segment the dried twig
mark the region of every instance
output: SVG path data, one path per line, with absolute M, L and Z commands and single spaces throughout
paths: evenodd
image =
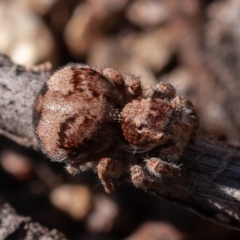
M 238 149 L 218 141 L 197 137 L 196 142 L 188 145 L 181 159 L 182 167 L 182 176 L 177 178 L 165 180 L 164 184 L 157 188 L 148 192 L 156 195 L 167 200 L 175 202 L 179 205 L 192 210 L 203 216 L 237 229 L 240 229 L 240 153 Z M 37 148 L 37 144 L 32 130 L 31 117 L 32 104 L 37 93 L 49 74 L 48 71 L 42 74 L 27 72 L 25 68 L 14 64 L 6 56 L 0 56 L 0 107 L 0 133 L 25 146 Z
M 15 211 L 12 207 L 7 204 L 0 203 L 0 208 L 0 238 L 1 240 L 10 239 L 14 240 L 31 239 L 54 240 L 64 240 L 67 238 L 62 234 L 60 233 L 56 230 L 51 230 L 51 231 L 46 228 L 42 227 L 40 224 L 30 221 L 32 220 L 28 217 L 24 217 L 17 215 Z

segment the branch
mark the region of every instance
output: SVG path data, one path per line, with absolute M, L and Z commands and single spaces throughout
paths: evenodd
M 43 84 L 45 80 L 49 76 L 49 72 L 40 73 L 36 73 L 27 71 L 25 67 L 18 65 L 14 64 L 8 57 L 4 55 L 0 55 L 0 134 L 4 135 L 14 141 L 24 146 L 37 148 L 37 142 L 35 139 L 34 134 L 32 128 L 32 106 L 35 98 L 38 92 Z
M 173 201 L 179 205 L 184 207 L 197 213 L 204 217 L 206 217 L 223 224 L 240 230 L 240 152 L 235 148 L 224 143 L 208 139 L 198 136 L 194 144 L 188 144 L 188 145 L 180 161 L 183 163 L 182 170 L 182 176 L 176 179 L 164 183 L 161 188 L 153 191 L 154 194 L 167 200 Z
M 43 227 L 39 224 L 31 221 L 32 220 L 28 217 L 24 217 L 17 215 L 14 209 L 10 206 L 8 204 L 0 203 L 0 239 L 3 240 L 7 239 L 18 240 L 28 239 L 57 240 L 66 240 L 66 237 L 62 234 L 55 230 L 53 230 L 49 231 L 47 228 Z
M 194 144 L 190 143 L 187 147 L 181 159 L 182 165 L 182 176 L 175 179 L 166 179 L 162 186 L 153 190 L 146 190 L 150 193 L 169 201 L 173 201 L 181 206 L 194 211 L 203 216 L 240 230 L 240 153 L 238 149 L 221 142 L 204 138 L 199 136 Z M 31 115 L 33 101 L 37 93 L 49 75 L 49 71 L 41 74 L 28 72 L 24 67 L 14 64 L 5 56 L 0 56 L 0 133 L 25 146 L 37 148 L 37 144 L 32 130 Z

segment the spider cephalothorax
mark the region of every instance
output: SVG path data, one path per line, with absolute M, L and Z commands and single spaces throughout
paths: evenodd
M 125 145 L 127 149 L 137 152 L 143 152 L 148 151 L 157 146 L 165 144 L 168 142 L 173 142 L 181 137 L 185 139 L 183 145 L 189 140 L 192 135 L 193 138 L 199 123 L 197 115 L 191 102 L 184 97 L 176 96 L 176 92 L 172 85 L 168 83 L 162 83 L 157 85 L 151 97 L 139 97 L 130 101 L 124 107 L 121 112 L 121 126 L 124 137 L 128 144 Z
M 42 149 L 51 159 L 65 162 L 70 173 L 74 173 L 91 168 L 96 171 L 107 192 L 112 192 L 116 186 L 125 178 L 136 186 L 143 188 L 150 188 L 161 184 L 163 177 L 174 177 L 179 175 L 180 168 L 177 162 L 190 138 L 194 138 L 198 128 L 199 120 L 192 103 L 185 97 L 177 96 L 174 87 L 168 83 L 157 84 L 152 95 L 147 97 L 143 96 L 140 79 L 132 75 L 122 75 L 110 68 L 99 69 L 85 65 L 71 64 L 54 73 L 46 82 L 40 91 L 36 99 L 33 111 L 33 127 Z
M 147 98 L 139 97 L 126 104 L 121 113 L 122 120 L 121 125 L 124 137 L 128 144 L 124 144 L 128 150 L 133 150 L 136 152 L 144 152 L 148 151 L 157 146 L 166 142 L 172 137 L 172 127 L 175 123 L 176 113 L 170 104 L 166 101 L 159 98 Z

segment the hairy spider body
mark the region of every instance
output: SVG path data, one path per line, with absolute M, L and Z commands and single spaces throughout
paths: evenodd
M 33 127 L 42 149 L 52 160 L 65 162 L 67 171 L 73 174 L 90 168 L 97 172 L 98 176 L 107 192 L 112 192 L 123 179 L 130 181 L 136 186 L 146 189 L 161 184 L 163 177 L 174 177 L 180 175 L 180 167 L 177 162 L 190 138 L 194 138 L 198 129 L 199 121 L 193 105 L 186 97 L 177 96 L 174 87 L 170 84 L 157 84 L 151 97 L 143 97 L 140 78 L 132 75 L 122 75 L 110 68 L 98 69 L 85 65 L 71 64 L 54 73 L 46 82 L 40 91 L 36 99 L 33 111 Z
M 156 87 L 152 95 L 152 97 L 135 99 L 126 104 L 121 113 L 122 120 L 121 125 L 124 137 L 127 142 L 123 145 L 126 150 L 138 153 L 147 152 L 154 148 L 155 148 L 155 156 L 151 157 L 146 157 L 145 161 L 146 167 L 150 174 L 156 176 L 173 177 L 180 174 L 180 168 L 177 162 L 189 140 L 194 138 L 197 132 L 199 125 L 199 119 L 192 103 L 187 98 L 180 96 L 176 96 L 176 92 L 172 85 L 168 83 L 159 83 Z
M 127 142 L 126 146 L 126 150 L 135 151 L 133 152 L 139 153 L 148 151 L 157 146 L 166 142 L 171 136 L 171 128 L 174 123 L 173 119 L 176 118 L 176 113 L 172 107 L 168 102 L 161 99 L 155 98 L 144 98 L 140 97 L 133 100 L 125 105 L 121 113 L 121 117 L 122 119 L 121 124 L 124 137 Z M 168 131 L 168 135 L 164 134 Z
M 109 147 L 116 134 L 116 125 L 114 120 L 114 116 L 117 106 L 118 99 L 115 90 L 109 81 L 105 77 L 87 66 L 81 66 L 81 68 L 75 65 L 70 65 L 58 71 L 50 77 L 41 90 L 36 100 L 33 115 L 34 117 L 33 122 L 34 128 L 42 148 L 49 157 L 54 160 L 62 161 L 70 159 L 82 159 L 89 155 L 96 154 Z

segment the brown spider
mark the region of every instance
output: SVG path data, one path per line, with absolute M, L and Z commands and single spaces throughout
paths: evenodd
M 43 86 L 36 99 L 33 111 L 33 127 L 42 149 L 52 160 L 66 162 L 69 173 L 76 173 L 90 168 L 96 171 L 107 192 L 112 192 L 123 179 L 129 179 L 136 187 L 149 188 L 162 183 L 162 177 L 174 177 L 179 175 L 180 169 L 177 162 L 189 140 L 195 137 L 198 127 L 199 121 L 193 105 L 186 97 L 176 96 L 176 92 L 171 84 L 165 83 L 158 84 L 150 97 L 144 97 L 139 79 L 131 75 L 122 75 L 110 68 L 100 69 L 78 64 L 71 64 L 54 73 Z

